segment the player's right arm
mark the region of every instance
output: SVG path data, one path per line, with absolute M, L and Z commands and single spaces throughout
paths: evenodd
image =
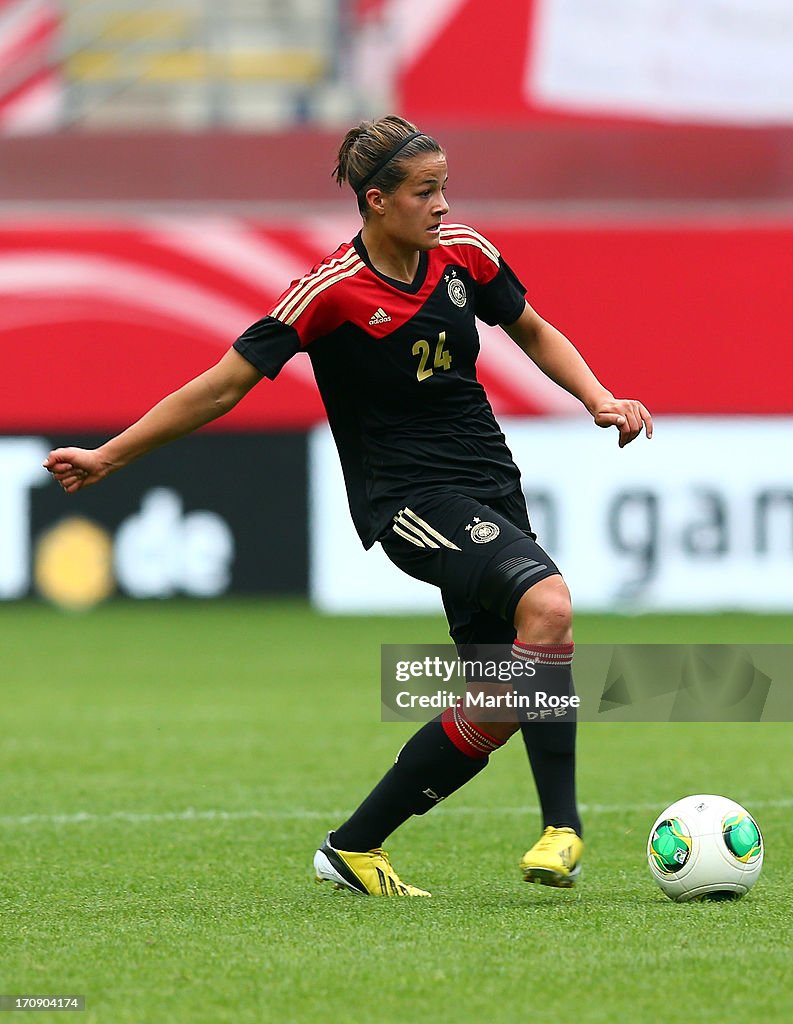
M 96 482 L 159 447 L 188 434 L 231 410 L 264 375 L 233 347 L 212 367 L 160 401 L 131 426 L 96 449 L 66 447 L 53 450 L 43 465 L 69 495 Z

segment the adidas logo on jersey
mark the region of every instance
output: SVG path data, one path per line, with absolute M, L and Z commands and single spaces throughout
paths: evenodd
M 379 307 L 369 320 L 369 325 L 372 326 L 378 325 L 390 322 L 392 318 L 387 314 L 385 312 L 382 307 Z

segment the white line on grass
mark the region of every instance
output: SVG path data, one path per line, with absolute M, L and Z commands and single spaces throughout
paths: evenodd
M 82 811 L 70 814 L 33 814 L 18 816 L 0 816 L 0 828 L 9 828 L 33 825 L 61 825 L 106 824 L 117 822 L 136 824 L 180 822 L 228 822 L 251 820 L 275 821 L 284 820 L 337 820 L 349 816 L 349 810 L 316 810 L 301 808 L 279 811 L 247 810 L 231 811 L 186 809 L 181 811 L 165 812 L 146 812 L 116 811 L 101 813 Z M 658 813 L 664 809 L 659 802 L 628 804 L 581 804 L 580 809 L 583 814 L 625 814 L 652 811 Z M 443 814 L 460 815 L 520 815 L 536 812 L 536 807 L 490 807 L 450 806 L 444 808 Z M 753 810 L 793 808 L 793 799 L 773 800 L 746 800 Z

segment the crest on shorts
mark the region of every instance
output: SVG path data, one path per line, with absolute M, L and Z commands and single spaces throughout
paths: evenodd
M 496 523 L 485 521 L 475 521 L 475 525 L 465 528 L 470 531 L 471 540 L 475 543 L 480 544 L 487 543 L 497 538 L 500 534 L 500 528 Z
M 457 307 L 462 308 L 466 305 L 467 299 L 467 295 L 464 283 L 461 279 L 457 277 L 455 269 L 451 269 L 445 276 L 449 297 L 450 299 Z

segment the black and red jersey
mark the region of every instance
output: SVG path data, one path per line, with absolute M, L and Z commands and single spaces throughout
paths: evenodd
M 372 266 L 360 234 L 289 286 L 265 318 L 252 325 L 233 346 L 261 372 L 273 380 L 288 359 L 303 349 L 309 354 L 341 460 L 352 517 L 364 545 L 369 548 L 388 527 L 392 516 L 413 496 L 447 490 L 482 499 L 507 494 L 519 485 L 519 473 L 475 371 L 479 345 L 475 317 L 491 325 L 513 323 L 523 313 L 525 289 L 493 245 L 469 226 L 443 224 L 438 247 L 421 253 L 416 277 L 410 285 L 384 276 Z

